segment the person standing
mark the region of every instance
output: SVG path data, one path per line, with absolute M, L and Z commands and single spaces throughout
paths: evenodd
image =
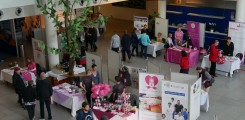
M 138 50 L 139 40 L 137 34 L 136 35 L 137 30 L 138 29 L 134 28 L 132 33 L 131 36 L 132 50 L 131 56 L 134 56 L 134 51 L 136 51 L 136 55 L 138 56 Z
M 91 39 L 91 38 L 88 31 L 90 30 L 86 27 L 84 27 L 84 31 L 85 41 L 84 39 L 85 43 L 86 50 L 87 52 L 88 48 L 89 43 L 91 46 L 91 50 L 92 48 L 92 43 L 91 45 L 90 43 Z
M 162 43 L 166 42 L 165 41 L 162 36 L 162 33 L 160 32 L 158 32 L 158 36 L 156 37 L 156 41 Z
M 83 77 L 80 82 L 80 87 L 83 88 L 86 92 L 86 97 L 89 104 L 91 105 L 91 97 L 92 91 L 91 90 L 95 83 L 93 82 L 92 77 L 92 72 L 89 68 L 86 72 L 86 76 Z
M 23 104 L 23 91 L 26 85 L 25 84 L 24 80 L 21 75 L 20 69 L 19 67 L 15 67 L 14 69 L 14 73 L 12 77 L 13 83 L 13 85 L 15 89 L 15 91 L 18 95 L 18 103 L 23 107 L 24 107 Z
M 227 40 L 225 45 L 224 48 L 223 54 L 226 56 L 233 56 L 234 48 L 234 44 L 235 43 L 231 42 L 231 37 L 227 37 Z
M 211 45 L 209 59 L 211 63 L 210 72 L 209 70 L 210 75 L 214 76 L 212 77 L 217 77 L 215 73 L 216 69 L 216 63 L 218 58 L 219 52 L 218 48 L 219 42 L 218 40 L 215 40 L 214 44 Z
M 27 109 L 28 115 L 30 120 L 34 120 L 35 112 L 36 99 L 37 97 L 36 88 L 35 88 L 32 80 L 30 81 L 28 81 L 28 86 L 24 89 L 23 96 L 25 107 Z
M 97 69 L 97 65 L 95 64 L 94 64 L 90 67 L 92 67 L 92 76 L 91 74 L 92 78 L 92 79 L 95 85 L 100 84 L 101 83 L 100 78 L 100 74 Z
M 81 109 L 77 111 L 76 120 L 94 120 L 93 115 L 92 109 L 91 111 L 89 104 L 90 105 L 88 102 L 83 102 L 82 105 L 82 109 Z
M 130 52 L 131 39 L 130 34 L 129 36 L 126 29 L 124 32 L 124 36 L 123 34 L 121 43 L 122 49 L 123 62 L 124 61 L 126 61 L 126 52 L 128 57 L 128 62 L 132 62 L 130 61 L 131 57 L 131 50 Z
M 96 43 L 97 41 L 97 31 L 95 27 L 94 26 L 90 26 L 88 33 L 88 34 L 90 38 L 90 45 L 92 46 L 91 49 L 92 50 L 93 49 L 95 53 L 97 49 Z
M 181 46 L 182 44 L 184 34 L 182 30 L 181 31 L 181 27 L 178 27 L 176 32 L 175 33 L 175 41 L 176 45 L 177 45 Z
M 189 64 L 189 59 L 186 52 L 184 51 L 186 50 L 182 50 L 181 53 L 182 56 L 180 64 L 181 70 L 180 68 L 180 73 L 183 73 L 188 74 L 189 72 L 189 66 L 190 62 Z
M 199 77 L 202 77 L 202 82 L 203 90 L 207 92 L 209 92 L 210 88 L 211 87 L 213 82 L 214 82 L 214 80 L 210 74 L 204 69 L 200 67 L 197 67 L 196 70 L 199 74 Z
M 147 47 L 150 43 L 151 42 L 149 37 L 143 29 L 141 36 L 140 34 L 138 37 L 138 38 L 141 42 L 141 55 L 144 56 L 145 59 L 148 60 L 147 53 Z
M 99 14 L 99 18 L 98 16 L 99 24 L 99 30 L 100 34 L 103 34 L 105 31 L 105 20 L 104 16 L 100 13 Z
M 28 71 L 32 72 L 36 75 L 37 74 L 36 67 L 36 63 L 29 58 L 26 58 Z
M 40 104 L 40 111 L 41 119 L 44 119 L 45 115 L 44 109 L 44 105 L 45 103 L 46 107 L 48 114 L 48 119 L 51 120 L 52 120 L 51 110 L 50 106 L 51 102 L 51 98 L 53 91 L 50 81 L 49 82 L 46 78 L 46 75 L 43 71 L 40 76 L 41 79 L 37 82 L 37 87 L 36 85 L 37 92 L 37 96 L 39 100 Z
M 110 47 L 112 51 L 119 52 L 120 42 L 120 38 L 115 30 L 115 34 L 112 36 L 111 41 Z

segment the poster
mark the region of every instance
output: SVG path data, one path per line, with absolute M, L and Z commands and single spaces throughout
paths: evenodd
M 32 39 L 33 52 L 34 60 L 34 61 L 40 65 L 41 67 L 46 68 L 46 64 L 45 51 L 41 49 L 38 45 L 39 42 L 43 42 L 43 41 L 35 39 Z
M 126 66 L 128 69 L 129 73 L 131 76 L 132 83 L 132 87 L 137 88 L 138 90 L 139 86 L 139 73 L 146 73 L 147 71 L 147 69 L 145 68 L 139 68 L 130 66 Z
M 186 120 L 185 117 L 187 118 L 188 116 L 189 107 L 188 100 L 188 84 L 178 83 L 173 82 L 169 81 L 163 81 L 162 86 L 162 119 L 165 120 L 169 120 L 182 119 Z M 182 116 L 185 115 L 186 115 L 187 113 L 187 116 Z
M 229 29 L 228 36 L 230 36 L 232 41 L 234 44 L 234 54 L 232 55 L 237 55 L 235 54 L 240 53 L 244 54 L 245 50 L 245 35 L 244 37 L 245 31 L 245 23 L 231 22 L 229 22 Z
M 187 30 L 189 34 L 193 47 L 195 47 L 199 49 L 200 47 L 200 23 L 191 21 L 187 21 Z
M 139 87 L 139 120 L 162 120 L 161 114 L 162 112 L 162 108 L 161 104 L 162 98 L 161 93 L 162 87 L 161 89 L 161 84 L 164 79 L 164 76 L 162 75 L 151 74 L 145 73 L 140 73 L 139 76 L 139 82 L 140 80 Z
M 190 91 L 190 109 L 189 113 L 190 113 L 189 117 L 191 117 L 188 119 L 192 120 L 196 120 L 200 115 L 200 103 L 201 99 L 200 101 L 201 95 L 201 78 L 200 78 L 191 86 Z
M 145 17 L 134 16 L 134 28 L 137 28 L 139 30 L 143 29 L 144 25 L 147 25 L 148 27 L 148 19 L 149 18 Z

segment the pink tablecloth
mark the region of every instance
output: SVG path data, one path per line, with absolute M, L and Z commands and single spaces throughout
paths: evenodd
M 179 47 L 177 48 L 169 48 L 167 49 L 166 60 L 168 62 L 179 64 L 181 60 L 181 50 L 185 50 L 187 53 L 189 58 L 190 64 L 190 68 L 191 68 L 197 65 L 199 60 L 199 50 L 195 50 L 191 49 L 190 52 L 188 48 Z

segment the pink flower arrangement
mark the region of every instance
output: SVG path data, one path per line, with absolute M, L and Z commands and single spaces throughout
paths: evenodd
M 106 96 L 107 96 L 107 95 L 111 90 L 111 86 L 107 84 L 100 84 L 93 86 L 94 87 L 90 90 L 93 92 L 91 96 L 93 97 L 91 98 L 96 98 L 98 96 L 104 96 L 102 97 Z

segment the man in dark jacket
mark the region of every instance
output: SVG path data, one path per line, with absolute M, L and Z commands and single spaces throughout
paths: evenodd
M 15 89 L 15 91 L 18 95 L 18 103 L 23 106 L 23 91 L 25 87 L 25 84 L 20 72 L 20 68 L 19 67 L 15 67 L 17 68 L 14 68 L 14 73 L 12 77 L 13 83 L 13 85 Z
M 132 48 L 133 46 L 132 51 L 132 56 L 134 56 L 134 49 L 136 52 L 137 57 L 138 55 L 138 48 L 139 42 L 136 32 L 137 29 L 135 27 L 132 33 L 131 38 Z
M 126 60 L 126 52 L 128 56 L 129 61 L 128 59 L 128 62 L 130 62 L 131 56 L 130 46 L 131 44 L 131 39 L 130 34 L 129 36 L 126 29 L 124 32 L 124 36 L 123 34 L 121 43 L 122 49 L 123 62 L 124 61 Z
M 223 55 L 224 54 L 226 56 L 233 56 L 234 48 L 234 44 L 235 43 L 231 42 L 231 37 L 227 37 L 227 41 L 224 47 Z
M 52 118 L 50 106 L 51 102 L 50 99 L 52 95 L 53 91 L 50 81 L 49 82 L 46 78 L 46 75 L 43 71 L 40 76 L 41 78 L 42 79 L 37 82 L 37 88 L 36 86 L 37 91 L 37 95 L 39 100 L 40 100 L 40 111 L 41 119 L 44 119 L 44 104 L 46 104 L 46 106 L 48 113 L 48 119 L 51 120 Z
M 82 109 L 78 110 L 77 113 L 76 120 L 94 120 L 93 116 L 93 112 L 90 110 L 89 103 L 87 102 L 83 102 L 82 107 Z
M 97 48 L 96 44 L 95 44 L 97 41 L 97 31 L 95 27 L 93 26 L 92 25 L 89 29 L 88 34 L 90 38 L 90 43 L 92 47 L 91 50 L 93 47 L 94 52 L 96 52 Z

